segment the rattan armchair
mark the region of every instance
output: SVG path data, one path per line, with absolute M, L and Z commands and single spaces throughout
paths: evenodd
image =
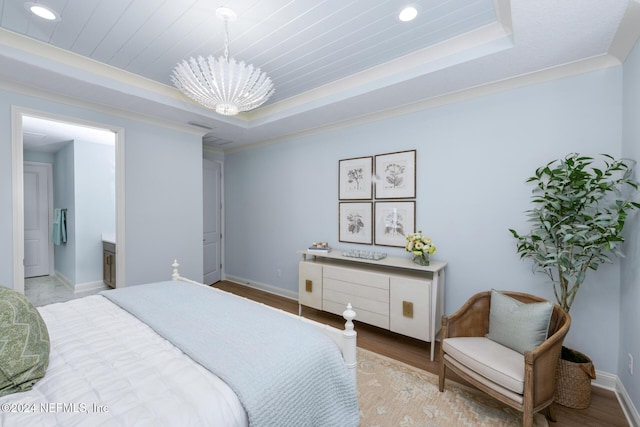
M 523 427 L 530 427 L 533 423 L 533 415 L 542 410 L 551 421 L 555 421 L 553 406 L 556 371 L 563 341 L 569 329 L 571 321 L 570 316 L 556 304 L 553 309 L 547 339 L 532 351 L 527 351 L 522 355 L 504 347 L 505 351 L 514 362 L 515 368 L 507 374 L 518 378 L 521 392 L 514 391 L 517 387 L 512 386 L 513 378 L 502 377 L 471 367 L 474 363 L 453 352 L 453 348 L 447 344 L 447 339 L 457 337 L 479 337 L 484 338 L 489 331 L 491 292 L 482 292 L 473 296 L 455 313 L 450 316 L 442 318 L 442 342 L 440 354 L 439 390 L 444 391 L 446 373 L 449 369 L 480 390 L 523 413 Z M 501 292 L 524 303 L 541 302 L 546 300 L 536 296 L 513 292 Z M 488 369 L 504 370 L 505 365 L 498 355 L 493 354 L 487 363 L 496 365 Z M 470 351 L 464 356 L 474 358 L 474 352 Z M 522 359 L 522 368 L 519 367 L 518 354 Z M 467 341 L 482 344 L 482 340 Z

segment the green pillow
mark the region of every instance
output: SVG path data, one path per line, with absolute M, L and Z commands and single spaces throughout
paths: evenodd
M 488 338 L 503 345 L 521 353 L 533 350 L 546 340 L 553 307 L 552 303 L 547 301 L 536 303 L 524 303 L 492 289 L 491 294 L 490 314 Z
M 36 308 L 28 300 L 25 296 L 15 291 L 0 286 L 0 396 L 29 390 L 40 379 L 44 376 L 49 362 L 50 343 L 46 325 Z

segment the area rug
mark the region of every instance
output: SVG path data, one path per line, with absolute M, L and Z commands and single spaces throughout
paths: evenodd
M 442 393 L 438 389 L 438 377 L 428 372 L 372 352 L 358 348 L 357 385 L 361 416 L 360 427 L 402 427 L 521 426 L 522 420 L 521 413 L 476 390 L 448 380 Z M 543 414 L 535 414 L 534 427 L 549 427 Z

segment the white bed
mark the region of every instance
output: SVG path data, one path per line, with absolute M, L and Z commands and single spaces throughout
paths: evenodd
M 38 309 L 47 325 L 51 344 L 49 364 L 45 376 L 29 391 L 0 397 L 0 425 L 5 426 L 208 426 L 246 426 L 250 424 L 245 408 L 230 386 L 141 321 L 102 295 L 96 295 L 64 303 L 48 305 Z M 286 316 L 313 326 L 331 337 L 341 349 L 351 380 L 355 384 L 355 334 L 352 321 L 356 314 L 349 309 L 345 311 L 346 329 L 342 331 L 285 313 Z M 175 262 L 172 280 L 194 282 L 181 278 Z M 213 293 L 228 294 L 216 289 L 207 289 Z M 186 286 L 177 281 L 174 286 Z

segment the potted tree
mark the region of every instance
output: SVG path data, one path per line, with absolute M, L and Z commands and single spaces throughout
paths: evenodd
M 533 209 L 526 211 L 532 229 L 526 234 L 520 234 L 513 229 L 509 229 L 517 241 L 517 251 L 521 257 L 532 259 L 534 271 L 545 273 L 553 285 L 554 294 L 558 304 L 568 313 L 588 270 L 595 270 L 604 263 L 611 262 L 614 257 L 621 256 L 620 247 L 624 240 L 622 232 L 628 214 L 640 207 L 632 198 L 639 185 L 631 178 L 635 162 L 628 160 L 617 160 L 609 155 L 602 155 L 601 160 L 573 153 L 539 168 L 527 182 L 535 183 L 532 196 Z M 563 348 L 558 370 L 555 401 L 563 405 L 575 408 L 583 408 L 589 405 L 591 379 L 596 377 L 590 358 L 577 351 Z M 578 384 L 570 384 L 577 380 Z

